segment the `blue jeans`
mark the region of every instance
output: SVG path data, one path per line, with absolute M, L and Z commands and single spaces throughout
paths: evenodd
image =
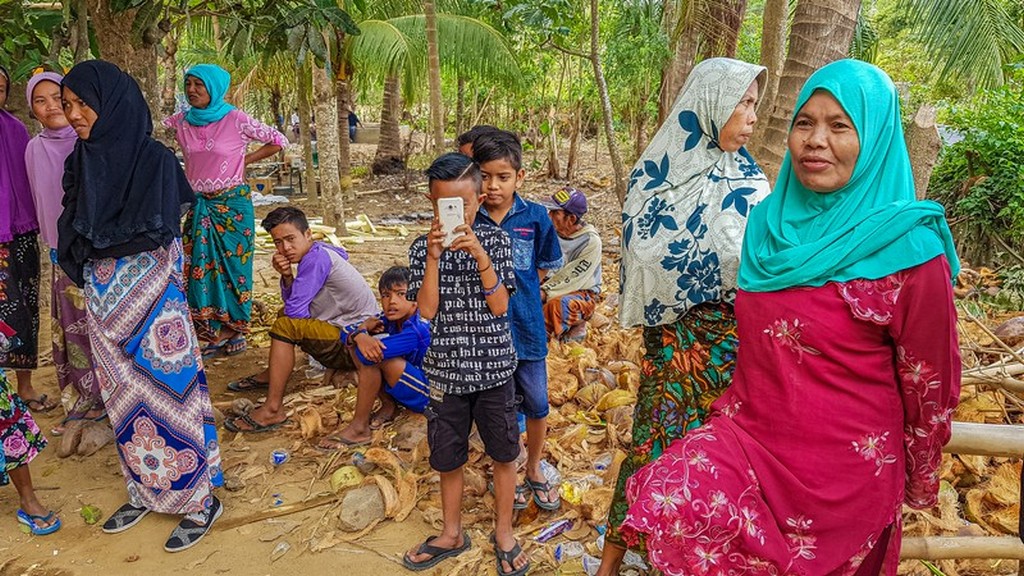
M 538 360 L 519 360 L 517 367 L 513 375 L 517 394 L 523 398 L 518 410 L 530 419 L 539 419 L 544 418 L 549 414 L 548 383 L 545 358 Z

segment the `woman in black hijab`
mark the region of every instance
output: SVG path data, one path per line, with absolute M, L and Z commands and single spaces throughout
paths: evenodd
M 111 534 L 129 529 L 149 512 L 186 515 L 165 544 L 165 551 L 181 551 L 200 541 L 223 510 L 212 489 L 222 484 L 218 443 L 200 353 L 183 291 L 180 218 L 195 197 L 173 152 L 151 137 L 152 127 L 149 110 L 136 81 L 110 62 L 88 61 L 75 66 L 63 79 L 62 90 L 65 114 L 79 138 L 64 167 L 64 210 L 58 222 L 58 262 L 72 280 L 85 288 L 89 334 L 103 399 L 115 432 L 122 470 L 127 483 L 128 501 L 107 520 L 102 529 Z

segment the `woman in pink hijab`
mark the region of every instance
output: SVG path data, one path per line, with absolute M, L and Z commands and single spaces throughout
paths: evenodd
M 69 422 L 82 419 L 100 420 L 106 417 L 100 394 L 99 383 L 95 376 L 87 327 L 84 295 L 56 263 L 57 239 L 57 220 L 62 211 L 64 162 L 74 147 L 77 136 L 63 112 L 60 86 L 63 76 L 53 72 L 42 72 L 29 79 L 25 96 L 34 117 L 42 126 L 43 130 L 28 143 L 25 160 L 44 250 L 48 249 L 52 264 L 51 316 L 53 356 L 58 381 L 67 415 L 63 422 L 51 432 L 60 436 Z

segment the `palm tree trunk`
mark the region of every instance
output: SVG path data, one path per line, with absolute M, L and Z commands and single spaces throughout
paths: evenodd
M 776 97 L 770 112 L 765 136 L 752 153 L 770 180 L 774 182 L 777 175 L 785 152 L 788 129 L 800 88 L 813 71 L 827 63 L 846 57 L 851 43 L 861 2 L 857 0 L 799 0 L 795 11 L 790 38 L 789 51 L 785 62 Z
M 766 0 L 763 13 L 763 25 L 760 64 L 767 68 L 766 82 L 764 86 L 759 86 L 759 99 L 762 104 L 760 109 L 766 114 L 771 110 L 777 93 L 785 56 L 785 37 L 788 21 L 788 0 Z M 765 136 L 769 122 L 766 115 L 765 120 L 757 123 L 752 140 L 755 144 L 761 142 Z
M 177 33 L 170 33 L 164 37 L 164 53 L 160 58 L 160 64 L 164 71 L 164 77 L 161 95 L 159 113 L 161 117 L 166 118 L 175 113 L 176 101 L 175 97 L 178 84 L 176 53 L 178 49 Z M 171 130 L 163 127 L 159 131 L 162 140 L 166 143 L 170 143 L 175 140 Z
M 88 59 L 90 52 L 90 48 L 88 32 L 88 7 L 87 0 L 76 0 L 75 5 L 76 16 L 75 25 L 73 36 L 74 40 L 74 63 L 76 64 Z
M 322 204 L 325 224 L 337 227 L 339 233 L 345 233 L 345 217 L 344 204 L 338 176 L 340 163 L 338 146 L 339 142 L 337 120 L 338 114 L 334 86 L 324 66 L 314 65 L 312 79 L 316 113 L 319 120 L 317 125 L 319 172 L 321 187 Z
M 590 0 L 591 23 L 590 36 L 590 57 L 601 102 L 604 125 L 614 176 L 614 189 L 621 205 L 624 201 L 626 192 L 625 179 L 625 171 L 616 141 L 613 123 L 613 113 L 609 96 L 607 84 L 604 77 L 599 50 L 599 23 L 598 0 Z
M 461 134 L 466 128 L 464 119 L 465 115 L 465 87 L 466 83 L 465 78 L 461 75 L 459 75 L 457 81 L 457 99 L 456 106 L 455 129 L 455 134 Z
M 271 87 L 269 98 L 270 102 L 271 111 L 274 123 L 280 131 L 287 134 L 288 126 L 288 120 L 283 113 L 282 108 L 282 94 L 279 80 L 275 79 L 274 83 Z M 278 124 L 278 119 L 282 120 Z
M 747 0 L 717 0 L 709 3 L 710 20 L 708 28 L 710 29 L 708 36 L 702 44 L 702 58 L 709 58 L 718 56 L 735 57 L 738 40 L 738 35 L 746 10 Z
M 692 22 L 685 24 L 681 33 L 674 41 L 670 41 L 673 54 L 662 70 L 662 81 L 659 93 L 658 125 L 660 126 L 671 110 L 677 96 L 694 65 L 698 50 L 700 37 L 700 28 Z M 674 21 L 667 25 L 674 27 Z M 670 14 L 666 10 L 666 15 Z
M 401 109 L 401 104 L 399 88 L 399 76 L 390 74 L 385 80 L 383 91 L 383 99 L 381 111 L 380 136 L 371 170 L 374 175 L 387 174 L 395 174 L 401 172 L 405 169 L 405 163 L 402 147 L 399 116 Z
M 578 164 L 579 146 L 581 134 L 581 117 L 583 113 L 582 106 L 582 100 L 578 100 L 573 108 L 570 132 L 570 141 L 565 176 L 567 180 L 572 181 L 575 177 Z
M 160 94 L 157 77 L 157 56 L 155 42 L 160 40 L 147 32 L 140 43 L 133 33 L 133 24 L 139 9 L 135 8 L 115 12 L 111 7 L 111 0 L 88 0 L 90 17 L 96 36 L 100 54 L 98 56 L 116 64 L 136 79 L 147 102 L 159 102 Z
M 345 201 L 355 200 L 352 186 L 351 169 L 351 149 L 348 126 L 349 111 L 352 104 L 349 81 L 343 74 L 339 74 L 335 81 L 335 93 L 337 112 L 339 158 L 338 174 L 341 194 Z
M 300 139 L 303 150 L 304 171 L 303 178 L 305 183 L 307 199 L 312 207 L 319 206 L 319 200 L 317 186 L 316 172 L 313 161 L 313 154 L 311 132 L 310 128 L 312 124 L 310 99 L 312 90 L 312 80 L 308 63 L 304 62 L 296 65 L 297 77 L 297 105 L 300 122 Z
M 548 109 L 547 117 L 548 129 L 547 139 L 548 155 L 548 169 L 547 174 L 549 178 L 556 179 L 560 179 L 560 163 L 557 134 L 557 112 L 556 105 L 551 105 Z
M 434 0 L 424 0 L 424 10 L 426 37 L 428 52 L 428 81 L 430 112 L 430 122 L 433 141 L 433 151 L 436 156 L 444 151 L 444 134 L 440 68 L 437 32 L 437 18 Z

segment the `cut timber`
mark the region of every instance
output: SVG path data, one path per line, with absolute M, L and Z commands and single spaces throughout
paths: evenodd
M 338 496 L 332 494 L 318 497 L 306 501 L 264 510 L 244 517 L 232 518 L 224 520 L 218 523 L 218 529 L 223 530 L 228 530 L 256 522 L 302 512 L 308 510 L 339 501 Z
M 923 105 L 918 110 L 906 131 L 905 138 L 911 162 L 917 200 L 923 200 L 926 196 L 930 177 L 938 157 L 941 146 L 941 141 L 935 124 L 936 116 L 936 109 L 929 105 Z
M 1001 424 L 988 424 L 953 422 L 951 439 L 942 450 L 947 453 L 983 455 L 1007 457 L 1019 457 L 1024 454 L 1024 426 Z
M 963 372 L 963 383 L 966 384 L 982 379 L 1001 379 L 1008 376 L 1016 376 L 1024 374 L 1024 364 L 1018 363 L 1010 363 L 1005 365 L 989 366 L 965 370 Z
M 1024 545 L 1019 538 L 1010 536 L 1000 537 L 946 537 L 926 536 L 904 538 L 902 542 L 901 555 L 901 560 L 916 559 L 926 560 L 965 559 L 975 558 L 984 559 L 1024 559 Z

